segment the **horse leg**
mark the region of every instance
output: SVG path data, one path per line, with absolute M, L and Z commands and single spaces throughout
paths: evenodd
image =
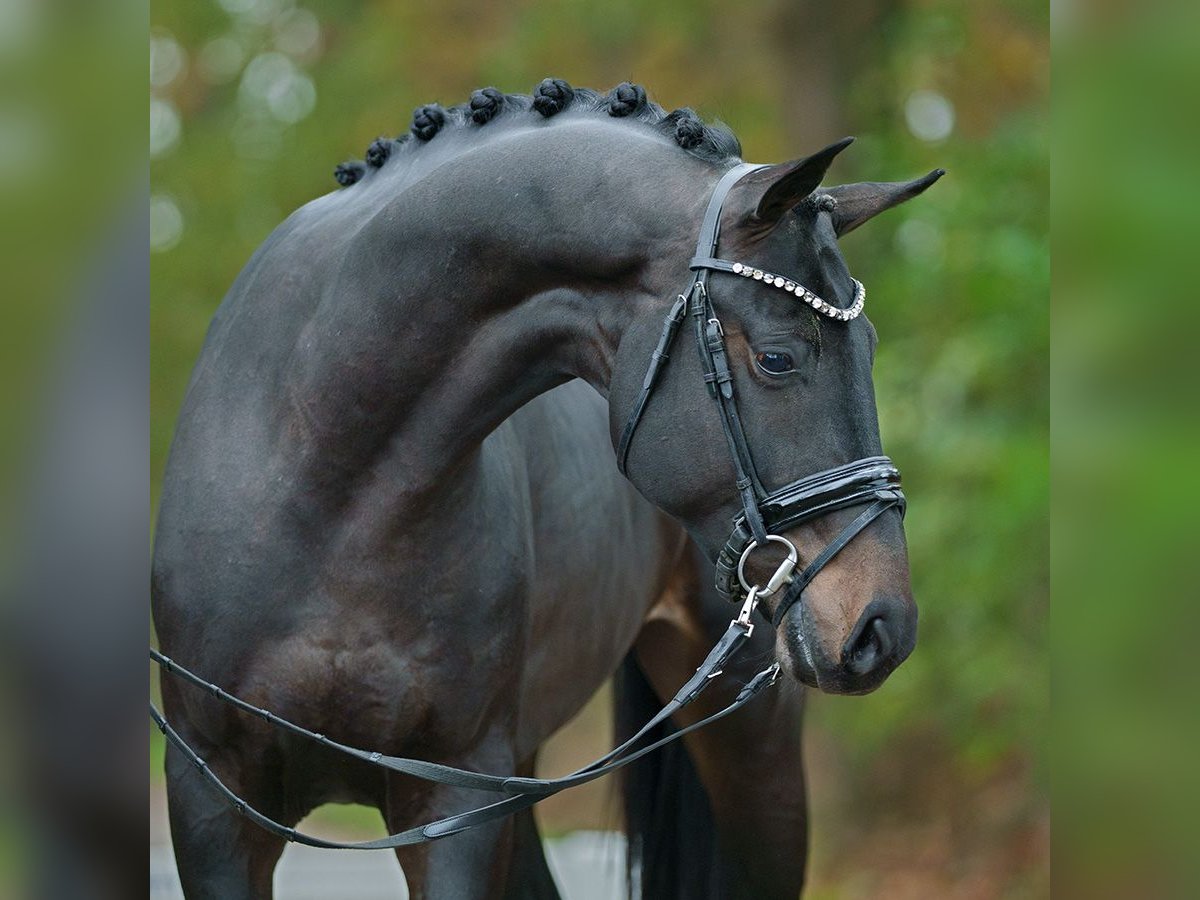
M 719 863 L 704 889 L 708 897 L 797 898 L 803 884 L 807 852 L 807 814 L 801 754 L 801 722 L 803 692 L 784 680 L 732 716 L 685 737 L 687 772 L 699 780 L 708 803 L 698 815 L 711 814 Z M 737 610 L 705 586 L 708 579 L 693 574 L 700 563 L 694 557 L 651 614 L 633 649 L 636 665 L 662 703 L 695 671 Z M 738 688 L 772 659 L 774 638 L 769 625 L 759 621 L 749 644 L 704 695 L 676 716 L 678 725 L 686 725 L 718 710 L 732 700 Z M 652 885 L 653 879 L 643 876 L 643 884 Z
M 184 896 L 190 900 L 269 900 L 273 892 L 273 871 L 286 842 L 237 814 L 173 745 L 168 745 L 166 753 L 166 773 L 170 828 L 175 858 Z M 224 782 L 253 806 L 277 819 L 277 811 L 265 801 L 264 792 L 244 765 L 214 749 L 206 753 L 203 745 L 192 744 Z
M 516 845 L 514 824 L 511 817 L 490 822 L 432 842 L 397 848 L 395 852 L 406 878 L 411 900 L 487 900 L 503 895 Z M 463 812 L 496 801 L 502 795 L 442 785 L 420 784 L 403 775 L 388 775 L 384 813 L 389 831 L 396 832 Z M 485 772 L 513 771 L 513 755 L 508 744 L 487 744 L 464 756 L 442 761 L 454 766 Z
M 504 897 L 508 900 L 559 900 L 560 894 L 549 868 L 532 807 L 513 816 L 513 850 Z M 531 777 L 535 775 L 535 757 L 520 765 L 516 773 L 522 777 Z
M 530 808 L 512 816 L 508 840 L 511 847 L 503 891 L 495 895 L 490 889 L 468 894 L 455 893 L 439 865 L 440 861 L 429 854 L 434 845 L 426 844 L 397 848 L 396 853 L 413 899 L 449 896 L 500 896 L 508 900 L 560 900 L 560 894 L 548 867 L 533 812 Z M 457 865 L 459 853 L 464 859 L 475 850 L 465 848 L 461 842 L 462 834 L 437 842 L 446 845 L 454 861 L 450 865 Z M 398 831 L 407 826 L 408 818 L 400 819 L 387 815 L 389 831 Z M 454 808 L 459 811 L 469 807 L 459 803 Z M 411 803 L 411 795 L 406 802 Z

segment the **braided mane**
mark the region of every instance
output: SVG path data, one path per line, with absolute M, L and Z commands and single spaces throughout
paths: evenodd
M 483 127 L 493 120 L 521 115 L 538 115 L 548 118 L 570 108 L 604 113 L 615 118 L 628 118 L 647 124 L 670 138 L 687 153 L 702 160 L 719 163 L 740 157 L 741 147 L 735 135 L 722 124 L 705 124 L 691 108 L 677 109 L 669 113 L 650 99 L 642 86 L 624 82 L 605 93 L 585 88 L 574 88 L 561 79 L 546 78 L 528 95 L 504 93 L 493 87 L 475 90 L 467 103 L 445 108 L 435 103 L 421 106 L 414 111 L 409 132 L 393 138 L 381 137 L 371 143 L 365 152 L 365 160 L 351 160 L 338 165 L 333 175 L 341 186 L 352 186 L 373 169 L 380 169 L 405 144 L 419 145 L 432 140 L 448 127 Z

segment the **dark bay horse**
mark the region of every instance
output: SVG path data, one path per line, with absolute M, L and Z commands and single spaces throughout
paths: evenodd
M 373 142 L 364 161 L 338 167 L 342 189 L 299 208 L 259 247 L 215 315 L 184 401 L 165 476 L 152 573 L 154 621 L 163 651 L 247 700 L 342 742 L 498 774 L 533 774 L 538 748 L 618 669 L 618 725 L 641 724 L 697 667 L 732 615 L 712 586 L 712 566 L 740 507 L 725 440 L 695 353 L 680 344 L 640 422 L 622 478 L 612 453 L 670 305 L 685 283 L 698 225 L 714 184 L 741 156 L 736 138 L 683 109 L 667 114 L 632 84 L 598 94 L 548 79 L 530 97 L 480 90 L 463 107 L 417 109 L 410 136 Z M 624 782 L 632 859 L 644 897 L 796 897 L 804 879 L 807 822 L 800 752 L 801 683 L 846 694 L 874 690 L 914 647 L 916 628 L 900 514 L 889 509 L 826 566 L 774 632 L 763 623 L 736 673 L 747 677 L 773 656 L 793 678 L 731 717 L 636 765 Z M 870 370 L 876 336 L 866 317 L 839 322 L 754 279 L 714 273 L 710 289 L 722 322 L 746 437 L 767 486 L 881 452 Z M 162 695 L 169 719 L 225 781 L 260 810 L 290 825 L 324 802 L 359 802 L 379 808 L 391 832 L 478 805 L 479 792 L 420 783 L 333 755 L 167 677 Z M 797 278 L 839 310 L 853 304 L 856 290 L 835 239 L 935 181 L 818 187 L 842 142 L 803 160 L 757 169 L 731 188 L 721 219 L 721 253 Z M 268 898 L 283 841 L 233 813 L 170 746 L 166 762 L 172 835 L 180 877 L 188 898 Z M 452 837 L 397 851 L 414 898 L 557 897 L 530 811 Z M 817 554 L 856 513 L 846 508 L 787 530 L 804 559 Z M 718 685 L 676 722 L 681 726 L 719 708 L 737 688 Z

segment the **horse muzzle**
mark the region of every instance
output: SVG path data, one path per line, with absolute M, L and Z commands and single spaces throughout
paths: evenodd
M 909 598 L 877 595 L 863 611 L 845 639 L 835 644 L 832 653 L 820 635 L 827 625 L 812 604 L 800 605 L 787 617 L 779 629 L 780 658 L 783 664 L 797 681 L 829 693 L 842 694 L 865 694 L 874 691 L 913 652 L 917 636 L 917 608 Z

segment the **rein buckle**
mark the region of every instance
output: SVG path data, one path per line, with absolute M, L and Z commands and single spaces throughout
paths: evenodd
M 747 597 L 738 615 L 732 624 L 737 624 L 745 629 L 745 635 L 747 638 L 753 633 L 754 627 L 751 617 L 759 601 L 759 594 L 760 588 L 756 586 L 748 589 Z

